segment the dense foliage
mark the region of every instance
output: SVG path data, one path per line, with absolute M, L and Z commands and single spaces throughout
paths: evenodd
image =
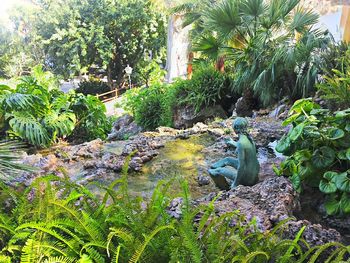
M 60 138 L 65 138 L 69 136 L 76 136 L 80 139 L 85 139 L 104 138 L 110 129 L 110 125 L 105 114 L 106 110 L 104 104 L 95 97 L 89 95 L 86 97 L 81 94 L 70 93 L 66 94 L 51 86 L 52 82 L 51 78 L 41 77 L 36 78 L 32 77 L 23 77 L 15 89 L 5 85 L 0 85 L 0 131 L 3 135 L 5 132 L 9 138 L 18 138 L 33 145 L 41 147 L 46 147 L 56 142 Z
M 238 96 L 232 89 L 232 79 L 230 75 L 216 71 L 213 67 L 206 65 L 206 67 L 199 67 L 194 73 L 192 79 L 188 80 L 177 79 L 174 83 L 166 85 L 164 84 L 157 84 L 147 88 L 134 89 L 127 92 L 125 96 L 125 103 L 124 107 L 133 114 L 137 123 L 147 129 L 154 129 L 160 126 L 172 126 L 173 115 L 175 107 L 183 105 L 191 105 L 197 112 L 203 108 L 215 105 L 222 105 L 228 100 L 232 103 Z
M 342 43 L 338 45 L 330 47 L 330 52 L 323 56 L 324 63 L 330 61 L 333 63 L 329 63 L 328 68 L 331 66 L 331 70 L 325 72 L 324 78 L 324 82 L 318 85 L 317 86 L 324 99 L 330 101 L 329 107 L 337 109 L 344 109 L 350 107 L 350 45 Z M 328 56 L 334 56 L 333 59 Z M 327 69 L 327 66 L 324 67 Z
M 320 191 L 327 195 L 325 207 L 329 214 L 350 214 L 350 108 L 342 111 L 338 111 L 333 113 L 327 109 L 323 109 L 317 104 L 308 99 L 297 101 L 291 109 L 289 118 L 284 121 L 284 125 L 292 124 L 292 129 L 278 143 L 276 150 L 288 156 L 288 157 L 282 164 L 280 170 L 276 171 L 280 175 L 290 176 L 294 186 L 300 192 L 305 184 L 314 187 L 318 187 Z
M 245 94 L 254 94 L 260 101 L 265 106 L 277 101 L 286 96 L 293 100 L 307 96 L 314 91 L 314 86 L 317 80 L 317 76 L 320 72 L 317 53 L 326 49 L 331 40 L 328 35 L 313 28 L 319 17 L 310 11 L 304 10 L 298 6 L 301 0 L 274 0 L 270 1 L 256 0 L 226 0 L 222 1 L 191 1 L 178 7 L 176 11 L 186 11 L 186 23 L 196 23 L 192 33 L 193 43 L 193 50 L 201 53 L 202 57 L 218 62 L 225 60 L 232 64 L 235 72 L 235 89 L 241 94 L 247 89 L 254 92 L 245 92 Z
M 249 222 L 236 211 L 219 216 L 215 215 L 214 200 L 207 205 L 196 208 L 191 207 L 187 185 L 183 183 L 182 219 L 174 219 L 166 211 L 170 198 L 167 190 L 173 183 L 161 182 L 155 190 L 151 199 L 146 202 L 139 197 L 131 197 L 128 193 L 126 168 L 124 168 L 123 176 L 107 187 L 100 186 L 103 198 L 99 199 L 85 187 L 73 183 L 66 179 L 50 176 L 37 178 L 23 193 L 1 184 L 0 199 L 1 206 L 0 215 L 0 262 L 36 263 L 41 262 L 78 262 L 82 263 L 103 262 L 259 262 L 314 262 L 321 257 L 328 258 L 328 262 L 338 262 L 348 255 L 348 249 L 339 243 L 331 243 L 311 248 L 302 238 L 305 227 L 301 228 L 294 240 L 285 240 L 280 238 L 286 225 L 284 220 L 268 233 L 262 233 L 257 227 L 255 220 Z
M 79 83 L 79 87 L 76 90 L 77 93 L 81 93 L 85 95 L 93 95 L 105 93 L 109 91 L 110 91 L 110 87 L 105 83 L 97 79 L 96 79 L 93 78 L 86 81 L 83 81 Z
M 84 1 L 76 0 L 57 0 L 53 1 L 41 0 L 31 4 L 30 8 L 18 7 L 11 16 L 18 36 L 26 49 L 21 49 L 30 57 L 35 56 L 35 61 L 39 60 L 49 69 L 55 73 L 68 77 L 80 72 L 85 72 L 92 66 L 105 69 L 109 80 L 116 79 L 119 84 L 122 80 L 123 71 L 127 64 L 135 68 L 142 61 L 150 56 L 154 58 L 160 56 L 165 45 L 166 35 L 165 30 L 165 17 L 151 0 L 104 0 L 100 1 L 88 0 Z

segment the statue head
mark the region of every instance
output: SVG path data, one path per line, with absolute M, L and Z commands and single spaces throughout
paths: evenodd
M 234 130 L 237 134 L 242 133 L 247 131 L 248 126 L 248 122 L 245 118 L 239 117 L 237 118 L 233 121 L 233 122 L 232 126 Z

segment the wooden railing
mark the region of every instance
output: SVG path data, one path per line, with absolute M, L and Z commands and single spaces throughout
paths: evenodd
M 100 97 L 103 97 L 107 95 L 115 93 L 114 94 L 114 96 L 109 97 L 100 101 L 104 102 L 103 103 L 114 100 L 114 99 L 118 97 L 118 90 L 116 87 L 116 89 L 111 91 L 100 94 L 96 94 L 96 96 L 99 100 Z
M 109 97 L 105 99 L 101 99 L 101 100 L 103 103 L 111 101 L 118 97 L 120 95 L 128 89 L 129 89 L 129 85 L 125 82 L 123 82 L 121 86 L 116 88 L 113 90 L 100 94 L 96 94 L 96 97 L 99 99 L 111 94 L 115 95 L 113 96 L 107 96 Z

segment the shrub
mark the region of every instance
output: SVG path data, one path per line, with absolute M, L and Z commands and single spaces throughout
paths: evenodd
M 333 113 L 326 109 L 321 109 L 319 105 L 311 101 L 311 99 L 298 100 L 291 109 L 289 118 L 284 121 L 284 125 L 292 124 L 292 128 L 287 135 L 283 136 L 277 145 L 276 150 L 288 156 L 286 160 L 282 163 L 280 169 L 276 171 L 278 175 L 282 175 L 289 176 L 294 186 L 298 191 L 302 191 L 304 184 L 314 187 L 318 187 L 321 192 L 325 193 L 327 197 L 325 205 L 328 214 L 350 214 L 350 139 L 350 108 L 346 110 Z
M 125 109 L 133 113 L 136 122 L 144 128 L 147 129 L 152 130 L 160 126 L 172 126 L 172 103 L 175 103 L 175 98 L 171 95 L 173 91 L 171 91 L 173 87 L 170 85 L 154 85 L 148 88 L 143 88 L 133 89 L 126 92 L 124 105 Z
M 80 83 L 78 88 L 76 90 L 77 93 L 81 93 L 85 95 L 93 95 L 105 93 L 109 91 L 110 91 L 110 89 L 108 85 L 100 80 L 91 78 L 88 81 L 84 81 Z
M 231 89 L 232 80 L 229 75 L 218 72 L 212 67 L 200 67 L 194 74 L 192 79 L 188 80 L 177 79 L 174 83 L 167 85 L 156 84 L 148 88 L 140 88 L 127 91 L 124 98 L 124 108 L 133 113 L 137 123 L 146 129 L 154 129 L 160 126 L 172 126 L 173 114 L 175 106 L 182 105 L 186 105 L 193 106 L 197 112 L 204 107 L 208 107 L 217 104 L 225 104 L 228 99 L 231 105 L 238 97 Z
M 194 107 L 197 112 L 204 107 L 208 107 L 217 104 L 221 105 L 225 102 L 226 96 L 230 96 L 231 103 L 237 100 L 240 96 L 233 92 L 233 81 L 230 75 L 217 71 L 213 66 L 203 65 L 196 69 L 195 70 L 192 79 L 188 80 L 179 80 L 174 83 L 175 88 L 178 92 L 177 96 L 178 100 L 178 104 L 190 105 Z

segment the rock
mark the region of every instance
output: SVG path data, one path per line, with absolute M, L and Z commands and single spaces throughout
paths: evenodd
M 199 122 L 203 122 L 209 119 L 213 119 L 216 117 L 221 118 L 225 118 L 228 116 L 227 115 L 223 108 L 219 105 L 215 105 L 213 106 L 204 108 L 198 112 L 195 111 L 194 107 L 190 106 L 182 107 L 175 109 L 173 120 L 174 124 L 174 127 L 178 129 L 181 128 L 188 128 L 192 126 L 196 123 Z
M 199 186 L 209 185 L 210 183 L 210 177 L 201 175 L 200 174 L 197 178 L 197 179 Z
M 235 114 L 236 112 L 237 116 L 244 117 L 252 117 L 253 115 L 253 109 L 251 108 L 249 103 L 247 103 L 246 99 L 243 97 L 242 97 L 238 99 L 235 105 Z
M 319 224 L 313 224 L 306 220 L 301 220 L 299 221 L 292 221 L 288 222 L 286 227 L 283 232 L 283 238 L 294 239 L 295 237 L 303 226 L 307 226 L 306 227 L 302 235 L 302 236 L 311 246 L 322 245 L 328 242 L 341 242 L 342 240 L 340 233 L 333 229 L 326 229 Z
M 133 136 L 139 133 L 143 130 L 140 126 L 137 125 L 135 121 L 133 121 L 133 117 L 128 114 L 125 114 L 116 121 L 113 125 L 112 131 L 111 132 L 108 136 L 107 140 L 111 141 L 112 140 L 123 140 L 127 139 L 131 136 Z
M 281 114 L 282 114 L 287 110 L 287 106 L 286 104 L 282 104 L 278 106 L 273 110 L 269 113 L 269 117 L 272 118 L 279 118 Z
M 177 198 L 176 198 L 171 201 L 166 211 L 170 216 L 176 219 L 180 219 L 182 215 L 181 207 L 182 207 L 183 202 L 183 198 L 179 198 L 181 197 Z
M 238 210 L 246 217 L 247 221 L 251 221 L 255 217 L 258 229 L 262 231 L 267 231 L 271 229 L 282 220 L 287 219 L 293 216 L 295 212 L 300 210 L 300 205 L 297 192 L 296 194 L 291 183 L 287 178 L 281 177 L 272 177 L 251 187 L 243 186 L 238 186 L 236 189 L 222 192 L 214 203 L 217 215 Z M 283 233 L 284 238 L 294 239 L 296 235 L 304 225 L 307 225 L 302 237 L 312 245 L 319 245 L 334 241 L 341 241 L 340 233 L 333 229 L 326 229 L 318 224 L 313 224 L 306 220 L 296 221 L 292 220 L 287 223 Z M 213 193 L 203 198 L 195 201 L 195 205 L 207 204 L 214 199 L 217 195 Z
M 294 190 L 290 181 L 283 177 L 275 177 L 266 180 L 251 187 L 245 186 L 238 186 L 236 189 L 225 192 L 216 200 L 215 205 L 219 215 L 231 211 L 239 210 L 250 219 L 256 217 L 257 221 L 260 222 L 259 228 L 264 231 L 270 229 L 272 225 L 282 220 L 292 216 L 294 211 L 299 209 L 298 195 Z M 210 195 L 199 201 L 199 203 L 208 203 L 213 199 L 213 195 Z

